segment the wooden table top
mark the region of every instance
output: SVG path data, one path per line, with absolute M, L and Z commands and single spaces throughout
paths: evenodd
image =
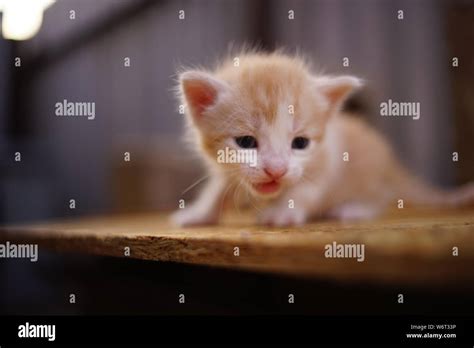
M 57 251 L 85 253 L 121 257 L 246 269 L 255 271 L 283 273 L 291 275 L 347 282 L 351 281 L 421 286 L 444 286 L 456 288 L 474 288 L 474 209 L 441 211 L 400 209 L 392 211 L 378 219 L 370 221 L 347 223 L 327 220 L 315 222 L 301 227 L 283 228 L 272 228 L 255 225 L 245 212 L 226 217 L 222 225 L 187 229 L 171 227 L 165 214 L 153 214 L 67 219 L 34 224 L 0 226 L 0 243 L 39 243 L 39 258 L 43 247 Z M 360 263 L 354 258 L 328 258 L 325 251 L 335 244 L 364 245 L 364 260 Z

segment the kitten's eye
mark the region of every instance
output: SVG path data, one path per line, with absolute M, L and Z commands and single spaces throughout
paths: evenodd
M 292 148 L 295 149 L 302 149 L 306 148 L 309 144 L 309 139 L 304 137 L 297 137 L 293 139 L 292 144 Z
M 249 148 L 256 148 L 257 146 L 257 140 L 252 136 L 242 136 L 240 137 L 236 137 L 235 140 L 238 146 L 242 148 L 248 149 Z

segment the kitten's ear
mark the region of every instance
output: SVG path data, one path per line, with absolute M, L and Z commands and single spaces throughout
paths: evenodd
M 193 118 L 197 121 L 201 118 L 204 111 L 216 103 L 220 96 L 228 90 L 228 85 L 223 81 L 217 79 L 209 73 L 198 71 L 186 71 L 180 75 L 180 87 L 181 93 L 185 100 Z
M 316 77 L 315 79 L 316 87 L 321 94 L 326 97 L 329 103 L 329 108 L 333 110 L 339 108 L 347 98 L 354 90 L 363 86 L 363 82 L 361 79 L 351 76 L 346 76 L 330 77 L 325 76 L 321 77 Z

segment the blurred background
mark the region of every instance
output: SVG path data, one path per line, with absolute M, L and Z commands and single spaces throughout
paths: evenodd
M 319 67 L 330 73 L 355 74 L 367 80 L 367 87 L 347 102 L 346 109 L 363 112 L 367 120 L 387 136 L 404 164 L 429 181 L 447 187 L 474 180 L 474 1 L 400 0 L 102 0 L 0 0 L 0 20 L 2 24 L 0 43 L 0 222 L 11 223 L 63 217 L 174 209 L 184 189 L 200 177 L 201 168 L 191 152 L 186 150 L 181 140 L 183 121 L 172 91 L 176 69 L 182 65 L 210 65 L 235 47 L 257 45 L 265 50 L 283 47 L 306 54 Z M 12 283 L 1 300 L 13 313 L 19 309 L 34 310 L 32 296 L 52 294 L 46 279 L 26 266 L 11 267 L 1 267 Z M 421 103 L 421 118 L 415 121 L 410 118 L 380 117 L 379 104 L 388 100 Z M 65 100 L 73 102 L 96 102 L 96 115 L 94 121 L 83 117 L 56 117 L 54 104 Z M 53 276 L 49 268 L 49 278 L 62 273 L 63 287 L 69 287 L 65 269 L 56 269 Z M 92 268 L 96 261 L 81 261 L 81 269 Z M 459 152 L 459 162 L 453 162 L 451 154 Z M 124 161 L 124 152 L 130 152 L 130 161 Z M 70 198 L 75 200 L 75 209 L 70 209 Z M 189 198 L 197 190 L 191 190 L 184 198 Z M 15 284 L 30 284 L 20 289 Z M 343 65 L 345 57 L 349 62 L 348 67 Z M 291 10 L 295 19 L 288 19 Z
M 474 76 L 474 1 L 282 0 L 183 0 L 179 1 L 131 0 L 26 0 L 26 6 L 21 9 L 22 0 L 0 0 L 3 36 L 0 40 L 0 132 L 1 221 L 14 222 L 62 216 L 170 209 L 175 208 L 182 191 L 200 177 L 200 168 L 190 152 L 183 148 L 180 136 L 183 122 L 172 90 L 177 66 L 199 64 L 208 66 L 234 48 L 244 44 L 257 45 L 267 50 L 279 47 L 300 51 L 329 73 L 355 74 L 367 80 L 367 88 L 349 102 L 348 108 L 366 112 L 367 119 L 390 138 L 403 162 L 420 175 L 445 187 L 474 179 L 474 88 L 471 81 Z M 18 4 L 20 15 L 12 20 L 19 31 L 33 24 L 31 2 L 46 7 L 37 33 L 31 39 L 15 40 L 3 38 L 16 33 L 4 25 L 12 3 Z M 421 119 L 380 117 L 379 104 L 388 100 L 421 102 Z M 55 104 L 64 100 L 96 103 L 96 119 L 59 117 L 55 115 Z M 459 152 L 459 162 L 452 162 L 452 151 Z M 70 198 L 76 200 L 76 209 L 69 209 Z M 15 152 L 21 152 L 21 162 L 15 162 Z M 130 162 L 124 161 L 124 152 L 130 152 Z M 453 56 L 458 58 L 458 67 L 453 66 Z M 349 66 L 342 65 L 345 57 L 349 58 Z M 294 11 L 294 20 L 289 19 L 289 11 Z M 185 19 L 179 18 L 182 9 Z

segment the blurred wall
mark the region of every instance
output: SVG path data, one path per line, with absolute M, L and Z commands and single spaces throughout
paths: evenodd
M 24 68 L 16 76 L 22 84 L 15 117 L 20 129 L 14 140 L 20 148 L 25 148 L 23 165 L 30 168 L 35 178 L 21 180 L 34 182 L 40 177 L 41 185 L 32 184 L 27 188 L 16 185 L 18 174 L 14 168 L 7 184 L 7 213 L 11 220 L 21 220 L 25 218 L 20 212 L 25 201 L 42 202 L 41 216 L 89 214 L 110 211 L 114 203 L 113 176 L 111 169 L 121 162 L 125 151 L 131 152 L 133 162 L 138 156 L 133 150 L 147 148 L 148 152 L 168 152 L 179 146 L 179 136 L 182 123 L 172 91 L 176 69 L 182 64 L 214 62 L 217 53 L 226 52 L 230 41 L 242 42 L 251 40 L 251 25 L 252 15 L 249 1 L 230 0 L 225 2 L 207 1 L 124 1 L 121 8 L 117 8 L 117 1 L 70 1 L 58 1 L 46 13 L 43 28 L 33 40 L 19 44 L 18 53 L 24 60 Z M 73 101 L 88 101 L 96 103 L 96 120 L 57 118 L 54 114 L 54 104 L 64 100 Z M 125 11 L 104 30 L 103 22 L 121 11 Z M 186 21 L 178 20 L 178 10 L 185 8 Z M 70 198 L 77 200 L 74 213 L 69 210 Z M 124 67 L 124 57 L 130 57 L 131 67 Z M 76 12 L 76 20 L 68 18 L 71 8 Z M 75 40 L 75 45 L 70 47 L 69 40 Z
M 447 43 L 453 56 L 459 59 L 459 67 L 453 70 L 451 77 L 451 86 L 453 93 L 453 113 L 455 117 L 456 132 L 455 146 L 463 160 L 459 162 L 457 173 L 458 182 L 467 182 L 474 179 L 474 85 L 473 81 L 474 71 L 474 24 L 474 1 L 464 1 L 462 2 L 451 2 L 447 14 L 447 24 L 448 28 Z
M 453 173 L 444 169 L 450 164 L 454 129 L 449 81 L 450 60 L 445 42 L 444 9 L 443 2 L 428 0 L 414 0 L 391 1 L 368 0 L 360 1 L 340 0 L 336 1 L 278 0 L 272 14 L 275 42 L 286 47 L 301 48 L 328 72 L 358 75 L 366 80 L 369 103 L 372 112 L 368 116 L 371 122 L 384 132 L 389 138 L 403 162 L 419 174 L 434 182 L 448 184 L 452 181 Z M 379 116 L 379 104 L 390 99 L 394 101 L 421 102 L 421 118 L 415 121 L 403 118 L 388 118 Z M 287 21 L 283 15 L 290 9 L 295 10 L 295 21 Z M 350 67 L 344 67 L 342 63 L 344 57 L 349 57 Z M 398 19 L 398 10 L 403 10 L 403 20 Z
M 10 46 L 8 42 L 0 40 L 0 76 L 3 78 L 0 78 L 0 179 L 4 177 L 1 173 L 6 173 L 8 167 L 6 158 L 8 157 L 7 128 L 7 119 L 9 102 L 8 99 L 9 97 L 10 77 L 8 64 L 10 63 Z M 3 184 L 0 184 L 0 221 L 5 220 L 5 206 L 6 202 L 5 197 L 5 188 Z
M 455 134 L 450 79 L 450 56 L 446 47 L 445 2 L 433 1 L 268 0 L 192 0 L 170 1 L 60 0 L 46 12 L 43 27 L 35 39 L 14 45 L 13 56 L 21 56 L 24 63 L 21 69 L 14 70 L 13 109 L 9 117 L 2 115 L 0 121 L 9 120 L 8 137 L 9 149 L 20 149 L 24 155 L 21 166 L 9 160 L 2 179 L 6 193 L 6 213 L 8 221 L 109 212 L 118 207 L 120 211 L 172 208 L 183 190 L 199 177 L 200 169 L 189 152 L 184 151 L 180 141 L 182 121 L 172 92 L 176 68 L 182 65 L 209 65 L 234 46 L 250 43 L 269 49 L 282 46 L 305 53 L 328 72 L 355 74 L 365 79 L 368 86 L 359 96 L 369 111 L 366 118 L 388 136 L 404 163 L 429 180 L 445 185 L 452 184 L 456 169 L 451 160 Z M 54 115 L 54 104 L 63 100 L 96 102 L 96 120 L 59 118 Z M 379 103 L 388 100 L 421 102 L 421 120 L 415 121 L 405 118 L 382 118 L 379 114 Z M 124 151 L 131 151 L 131 163 L 123 163 Z M 71 197 L 77 200 L 76 210 L 71 211 L 68 204 Z M 342 67 L 342 57 L 350 58 L 350 67 Z M 288 20 L 288 10 L 295 10 L 295 20 Z M 397 20 L 398 9 L 404 10 L 404 20 Z M 185 20 L 179 20 L 177 12 L 185 9 Z M 124 67 L 124 57 L 130 57 L 131 67 Z M 75 10 L 75 20 L 70 19 L 70 10 Z

